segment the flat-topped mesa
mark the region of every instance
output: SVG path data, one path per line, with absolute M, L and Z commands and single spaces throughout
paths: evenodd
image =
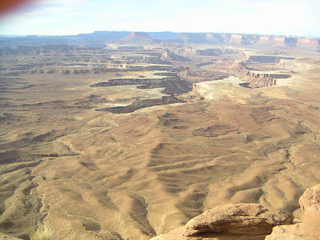
M 205 35 L 205 41 L 210 42 L 208 43 L 223 44 L 228 44 L 230 39 L 230 37 L 225 34 L 207 33 Z
M 258 35 L 236 34 L 227 34 L 229 38 L 224 41 L 220 41 L 220 43 L 236 45 L 253 45 L 251 46 L 258 45 L 268 46 L 281 47 L 291 47 L 306 48 L 310 48 L 314 49 L 320 47 L 320 42 L 318 39 L 314 39 L 303 37 L 297 37 L 275 36 L 270 36 L 264 35 L 262 36 Z M 222 37 L 226 34 L 213 34 L 211 38 L 211 39 L 216 38 L 220 35 L 220 39 L 222 39 Z
M 132 32 L 126 37 L 121 39 L 122 42 L 139 43 L 151 43 L 155 41 L 155 40 L 150 37 L 148 33 L 142 32 Z
M 285 37 L 277 36 L 259 36 L 255 44 L 256 45 L 265 46 L 269 46 L 284 47 L 285 45 Z
M 195 42 L 199 42 L 204 41 L 211 42 L 219 44 L 244 45 L 250 45 L 254 46 L 257 45 L 279 47 L 289 47 L 308 48 L 312 48 L 314 49 L 320 47 L 320 42 L 318 39 L 314 39 L 303 37 L 296 37 L 264 35 L 244 34 L 235 34 L 231 33 L 227 34 L 221 33 L 192 34 L 185 33 L 182 38 L 186 41 Z
M 189 43 L 210 43 L 227 45 L 246 46 L 255 46 L 278 47 L 289 47 L 308 48 L 315 49 L 320 47 L 320 42 L 318 39 L 314 39 L 305 37 L 295 37 L 287 36 L 267 35 L 247 34 L 235 33 L 181 33 L 176 35 L 178 37 L 174 39 L 170 39 L 170 41 L 184 42 Z M 165 39 L 157 40 L 157 38 L 152 39 L 147 33 L 134 32 L 125 38 L 121 40 L 132 41 L 159 41 L 166 41 Z
M 285 37 L 273 37 L 272 40 L 272 44 L 275 46 L 285 46 Z
M 87 34 L 83 34 L 66 36 L 62 36 L 58 38 L 61 46 L 64 46 L 57 52 L 65 52 L 66 49 L 69 53 L 77 51 L 77 47 L 83 48 L 84 46 L 98 48 L 107 46 L 112 49 L 112 44 L 123 44 L 134 43 L 137 45 L 148 45 L 161 43 L 166 44 L 180 44 L 185 43 L 202 44 L 206 43 L 211 44 L 224 45 L 247 46 L 283 47 L 309 48 L 314 49 L 320 48 L 320 44 L 319 39 L 315 38 L 286 36 L 282 35 L 266 35 L 238 33 L 217 33 L 213 32 L 191 33 L 186 32 L 182 33 L 174 32 L 148 32 L 108 31 L 100 31 Z M 56 47 L 56 38 L 48 38 L 44 36 L 31 37 L 27 36 L 26 37 L 12 38 L 6 38 L 2 39 L 2 47 L 11 46 L 22 46 L 27 42 L 32 42 L 39 45 L 39 50 L 58 51 L 55 49 L 44 49 L 43 42 L 45 41 L 48 45 Z M 9 51 L 6 50 L 0 51 L 0 55 L 15 54 L 21 50 L 21 48 Z M 35 53 L 35 48 L 28 49 L 24 49 L 24 51 L 33 52 Z M 74 42 L 75 47 L 69 47 L 70 42 Z
M 212 33 L 214 34 L 209 34 L 209 38 L 207 33 L 206 38 L 209 41 L 207 42 L 218 44 L 230 44 L 231 36 L 230 34 L 226 34 Z
M 308 48 L 317 48 L 319 45 L 319 40 L 306 38 L 298 38 L 297 43 L 297 47 Z
M 270 45 L 271 42 L 272 44 L 272 40 L 271 36 L 260 36 L 260 37 L 257 42 L 257 45 Z

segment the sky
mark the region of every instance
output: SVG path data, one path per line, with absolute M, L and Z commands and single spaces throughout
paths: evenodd
M 17 35 L 66 35 L 110 30 L 121 31 L 163 31 L 186 32 L 219 32 L 286 35 L 295 36 L 320 37 L 320 0 L 314 0 L 35 0 L 34 2 L 0 18 L 0 34 Z

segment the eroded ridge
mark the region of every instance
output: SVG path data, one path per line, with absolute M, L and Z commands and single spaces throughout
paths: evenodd
M 246 67 L 241 64 L 254 56 L 275 56 L 275 50 L 266 48 L 256 49 L 231 46 L 185 45 L 170 44 L 165 46 L 155 43 L 145 34 L 134 34 L 107 48 L 79 48 L 70 46 L 17 48 L 1 59 L 1 74 L 6 77 L 0 79 L 0 232 L 22 239 L 29 239 L 38 234 L 46 233 L 49 238 L 70 240 L 87 239 L 138 239 L 145 240 L 183 226 L 191 219 L 222 204 L 259 204 L 257 216 L 267 211 L 282 212 L 295 217 L 299 216 L 299 198 L 305 189 L 319 182 L 319 159 L 320 153 L 319 136 L 319 60 L 316 52 L 282 48 L 279 58 L 252 58 Z M 266 87 L 252 89 L 239 87 L 239 82 L 249 77 Z M 144 46 L 130 45 L 130 41 L 137 38 L 144 41 Z M 288 74 L 293 83 L 282 87 Z M 278 81 L 270 87 L 270 78 Z M 266 226 L 266 222 L 258 220 L 260 225 Z

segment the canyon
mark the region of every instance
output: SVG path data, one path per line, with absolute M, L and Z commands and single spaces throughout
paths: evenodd
M 216 231 L 229 234 L 239 233 L 244 236 L 207 235 L 193 236 L 194 239 L 278 239 L 281 234 L 302 235 L 298 232 L 287 232 L 292 228 L 297 229 L 313 217 L 305 214 L 319 188 L 311 188 L 319 184 L 320 154 L 320 113 L 319 90 L 320 57 L 317 40 L 276 36 L 262 36 L 238 34 L 192 33 L 169 33 L 97 32 L 72 36 L 0 38 L 0 239 L 13 239 L 32 240 L 45 239 L 88 240 L 92 239 L 115 240 L 190 239 L 189 235 L 179 235 L 187 224 L 191 230 L 202 229 L 206 233 L 209 228 L 202 220 L 209 216 Z M 238 217 L 239 211 L 254 234 L 246 235 Z M 305 191 L 305 200 L 298 202 Z M 193 218 L 202 224 L 196 225 Z

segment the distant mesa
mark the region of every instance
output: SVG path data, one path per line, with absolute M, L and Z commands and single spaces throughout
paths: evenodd
M 122 39 L 121 38 L 121 42 L 136 43 L 151 43 L 155 42 L 155 40 L 149 36 L 150 35 L 144 32 L 132 32 L 126 37 Z
M 274 37 L 273 36 L 272 41 L 274 45 L 283 46 L 285 45 L 285 42 L 286 38 L 284 37 Z
M 316 48 L 320 46 L 320 41 L 317 39 L 313 39 L 302 37 L 279 36 L 250 34 L 223 33 L 181 33 L 175 41 L 179 41 L 189 43 L 208 43 L 234 45 L 246 45 L 246 46 L 250 45 L 254 46 L 255 45 L 261 45 L 279 47 L 293 47 L 312 48 Z
M 271 37 L 269 36 L 261 36 L 258 41 L 257 43 L 259 44 L 266 45 L 264 44 L 269 44 L 271 41 Z
M 183 41 L 183 42 L 194 43 L 200 43 L 207 42 L 207 41 L 206 37 L 207 38 L 206 34 L 202 33 L 181 33 L 179 37 L 179 39 Z
M 314 39 L 302 38 L 298 38 L 297 42 L 297 46 L 299 47 L 312 48 L 316 48 L 319 44 L 319 40 Z
M 65 45 L 73 44 L 76 46 L 87 46 L 97 48 L 103 48 L 107 44 L 115 43 L 128 44 L 140 44 L 167 43 L 181 44 L 186 43 L 201 44 L 205 43 L 212 44 L 233 45 L 238 46 L 254 46 L 279 47 L 289 47 L 308 48 L 315 49 L 320 48 L 320 41 L 316 38 L 298 37 L 275 35 L 244 34 L 236 33 L 212 33 L 208 32 L 204 33 L 190 33 L 186 32 L 182 33 L 172 32 L 139 32 L 117 31 L 100 31 L 86 34 L 63 36 L 40 36 L 34 37 L 30 36 L 24 37 L 0 37 L 1 43 L 1 47 L 8 47 L 17 45 L 26 46 L 32 46 L 36 44 L 40 46 L 47 45 Z M 0 50 L 0 55 L 2 54 Z

